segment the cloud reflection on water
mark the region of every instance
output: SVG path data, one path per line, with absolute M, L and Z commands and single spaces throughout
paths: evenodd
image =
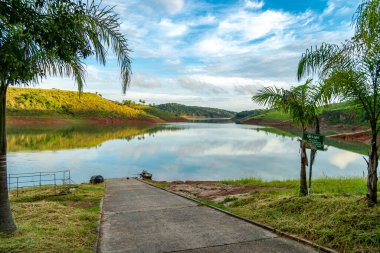
M 71 169 L 75 182 L 86 182 L 93 174 L 101 174 L 107 178 L 117 177 L 136 176 L 143 168 L 153 173 L 154 178 L 160 180 L 213 180 L 250 177 L 258 177 L 267 180 L 295 178 L 299 178 L 299 143 L 293 138 L 279 136 L 261 131 L 256 131 L 254 126 L 229 124 L 187 123 L 177 123 L 166 126 L 177 128 L 177 131 L 155 131 L 153 135 L 145 135 L 145 139 L 130 138 L 126 139 L 114 138 L 119 135 L 102 132 L 98 135 L 109 135 L 110 139 L 95 147 L 50 151 L 18 151 L 9 153 L 9 169 L 13 174 L 27 171 L 50 171 L 66 169 Z M 314 170 L 314 177 L 329 176 L 360 176 L 365 166 L 364 162 L 357 154 L 332 147 L 327 152 L 318 152 Z
M 343 170 L 346 169 L 349 164 L 360 159 L 361 157 L 361 156 L 355 153 L 343 151 L 338 151 L 340 152 L 333 153 L 330 157 L 330 163 Z

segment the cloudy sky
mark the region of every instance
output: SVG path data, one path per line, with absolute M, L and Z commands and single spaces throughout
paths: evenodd
M 103 4 L 114 6 L 121 19 L 121 29 L 128 39 L 130 43 L 133 75 L 131 85 L 126 95 L 122 95 L 117 64 L 111 57 L 106 67 L 99 65 L 92 59 L 86 61 L 88 74 L 85 91 L 100 92 L 104 97 L 115 100 L 129 99 L 137 101 L 141 99 L 157 104 L 171 102 L 193 105 L 216 107 L 236 111 L 258 108 L 250 99 L 255 92 L 263 86 L 274 85 L 281 87 L 289 87 L 297 84 L 296 75 L 297 63 L 302 53 L 309 47 L 324 42 L 339 43 L 353 35 L 352 18 L 359 1 L 353 0 L 218 0 L 103 0 Z M 72 79 L 49 78 L 40 85 L 42 88 L 77 89 Z

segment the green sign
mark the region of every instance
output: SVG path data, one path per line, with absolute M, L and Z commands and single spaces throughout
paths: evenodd
M 304 140 L 313 146 L 315 149 L 320 150 L 324 150 L 324 137 L 325 136 L 316 134 L 308 133 L 304 133 L 303 136 L 303 140 Z

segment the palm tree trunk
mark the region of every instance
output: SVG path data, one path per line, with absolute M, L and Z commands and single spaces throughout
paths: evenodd
M 301 140 L 300 141 L 300 151 L 301 161 L 300 180 L 300 196 L 306 196 L 307 194 L 307 178 L 306 174 L 307 160 L 306 146 L 307 144 L 305 141 Z M 306 129 L 303 125 L 302 127 L 302 137 Z
M 311 149 L 310 153 L 310 157 L 309 174 L 309 180 L 308 191 L 308 195 L 312 194 L 311 193 L 312 181 L 312 171 L 314 162 L 317 152 L 317 150 L 315 149 Z M 317 116 L 315 119 L 315 128 L 316 126 L 315 132 L 316 134 L 320 134 L 320 124 L 319 119 Z
M 311 193 L 312 181 L 312 173 L 313 165 L 317 151 L 318 150 L 312 149 L 310 151 L 310 156 L 309 173 L 309 177 L 308 192 L 309 197 Z
M 372 134 L 371 149 L 369 155 L 368 167 L 367 186 L 367 196 L 371 203 L 377 203 L 377 183 L 378 179 L 377 175 L 378 159 L 377 135 L 376 127 L 372 129 Z
M 7 169 L 6 154 L 7 150 L 6 129 L 6 95 L 7 87 L 3 82 L 0 88 L 0 232 L 8 232 L 15 231 L 16 227 L 13 220 L 11 211 L 8 193 L 7 176 Z

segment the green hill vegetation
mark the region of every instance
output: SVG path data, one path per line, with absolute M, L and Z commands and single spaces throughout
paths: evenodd
M 255 110 L 250 110 L 239 112 L 235 114 L 234 119 L 243 119 L 247 117 L 253 117 L 257 115 L 259 115 L 267 112 L 267 110 L 265 109 L 257 109 Z
M 111 118 L 132 120 L 156 121 L 179 118 L 175 115 L 150 106 L 137 104 L 132 102 L 126 102 L 122 103 L 105 99 L 98 94 L 84 92 L 80 94 L 74 91 L 67 91 L 54 89 L 50 90 L 43 89 L 21 88 L 9 88 L 7 102 L 8 116 L 30 116 L 39 117 L 43 116 L 71 118 Z
M 205 107 L 193 106 L 188 106 L 180 104 L 174 103 L 168 103 L 166 104 L 156 105 L 155 107 L 168 112 L 173 113 L 179 116 L 191 116 L 198 117 L 219 118 L 232 118 L 234 117 L 236 113 L 234 112 L 221 109 Z
M 323 108 L 323 111 L 320 117 L 325 122 L 331 124 L 346 124 L 359 125 L 367 122 L 368 118 L 366 114 L 362 109 L 355 106 L 348 101 L 344 102 L 331 104 Z M 290 120 L 289 116 L 282 112 L 276 110 L 270 109 L 256 109 L 258 110 L 244 111 L 236 114 L 235 119 L 238 120 L 244 121 L 252 119 L 275 120 Z

